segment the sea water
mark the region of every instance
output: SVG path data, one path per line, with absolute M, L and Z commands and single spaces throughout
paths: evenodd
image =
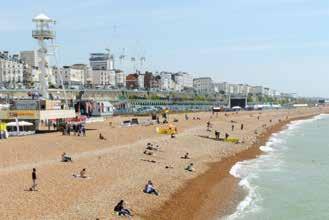
M 244 220 L 308 220 L 317 219 L 322 220 L 329 219 L 329 115 L 320 115 L 311 119 L 296 121 L 289 124 L 287 129 L 273 135 L 264 147 L 259 148 L 265 153 L 253 160 L 239 162 L 233 166 L 230 172 L 235 177 L 241 178 L 240 186 L 246 190 L 247 196 L 238 206 L 235 213 L 225 219 Z

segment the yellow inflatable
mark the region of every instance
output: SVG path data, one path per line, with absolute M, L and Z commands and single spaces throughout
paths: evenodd
M 177 133 L 177 129 L 175 126 L 171 125 L 167 126 L 169 127 L 156 127 L 156 132 L 159 134 L 169 134 L 167 135 L 175 134 Z
M 238 143 L 239 141 L 239 139 L 237 138 L 230 137 L 224 140 L 226 142 L 234 143 Z

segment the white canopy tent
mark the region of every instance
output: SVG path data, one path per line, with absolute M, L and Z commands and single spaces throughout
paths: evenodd
M 16 127 L 17 125 L 20 126 L 33 126 L 33 123 L 28 122 L 24 121 L 19 121 L 18 123 L 16 122 L 10 122 L 6 124 L 8 128 L 9 127 Z
M 28 135 L 35 134 L 35 128 L 33 123 L 28 122 L 24 121 L 20 121 L 16 120 L 17 121 L 6 123 L 9 136 L 23 136 Z

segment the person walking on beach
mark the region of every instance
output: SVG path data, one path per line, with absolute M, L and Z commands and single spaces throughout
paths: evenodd
M 232 129 L 230 130 L 234 131 L 234 125 L 232 125 Z
M 210 121 L 207 121 L 207 131 L 210 131 L 211 125 Z
M 36 186 L 37 186 L 36 182 L 37 178 L 36 172 L 36 168 L 33 168 L 32 173 L 32 185 L 30 189 L 30 191 L 36 191 Z
M 245 129 L 244 128 L 244 124 L 241 124 L 241 130 Z
M 216 130 L 215 132 L 215 136 L 216 140 L 219 140 L 220 138 L 220 132 Z
M 229 134 L 227 133 L 225 133 L 225 139 L 227 140 L 229 136 Z

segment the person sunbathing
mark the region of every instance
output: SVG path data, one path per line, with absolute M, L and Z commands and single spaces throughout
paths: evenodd
M 72 158 L 68 156 L 64 151 L 62 155 L 61 154 L 62 158 L 62 162 L 72 162 Z
M 180 158 L 184 159 L 190 159 L 188 151 L 183 157 Z
M 124 207 L 124 202 L 125 201 L 121 200 L 120 201 L 114 208 L 114 212 L 118 213 L 119 216 L 130 216 L 130 217 L 132 216 L 130 210 Z
M 157 196 L 160 194 L 155 190 L 153 183 L 152 183 L 150 179 L 147 184 L 145 186 L 143 191 L 144 193 L 153 194 Z
M 153 154 L 153 152 L 146 150 L 143 152 L 146 156 L 147 155 L 152 156 Z
M 185 169 L 186 171 L 193 172 L 194 170 L 193 166 L 195 165 L 192 163 L 190 163 Z

